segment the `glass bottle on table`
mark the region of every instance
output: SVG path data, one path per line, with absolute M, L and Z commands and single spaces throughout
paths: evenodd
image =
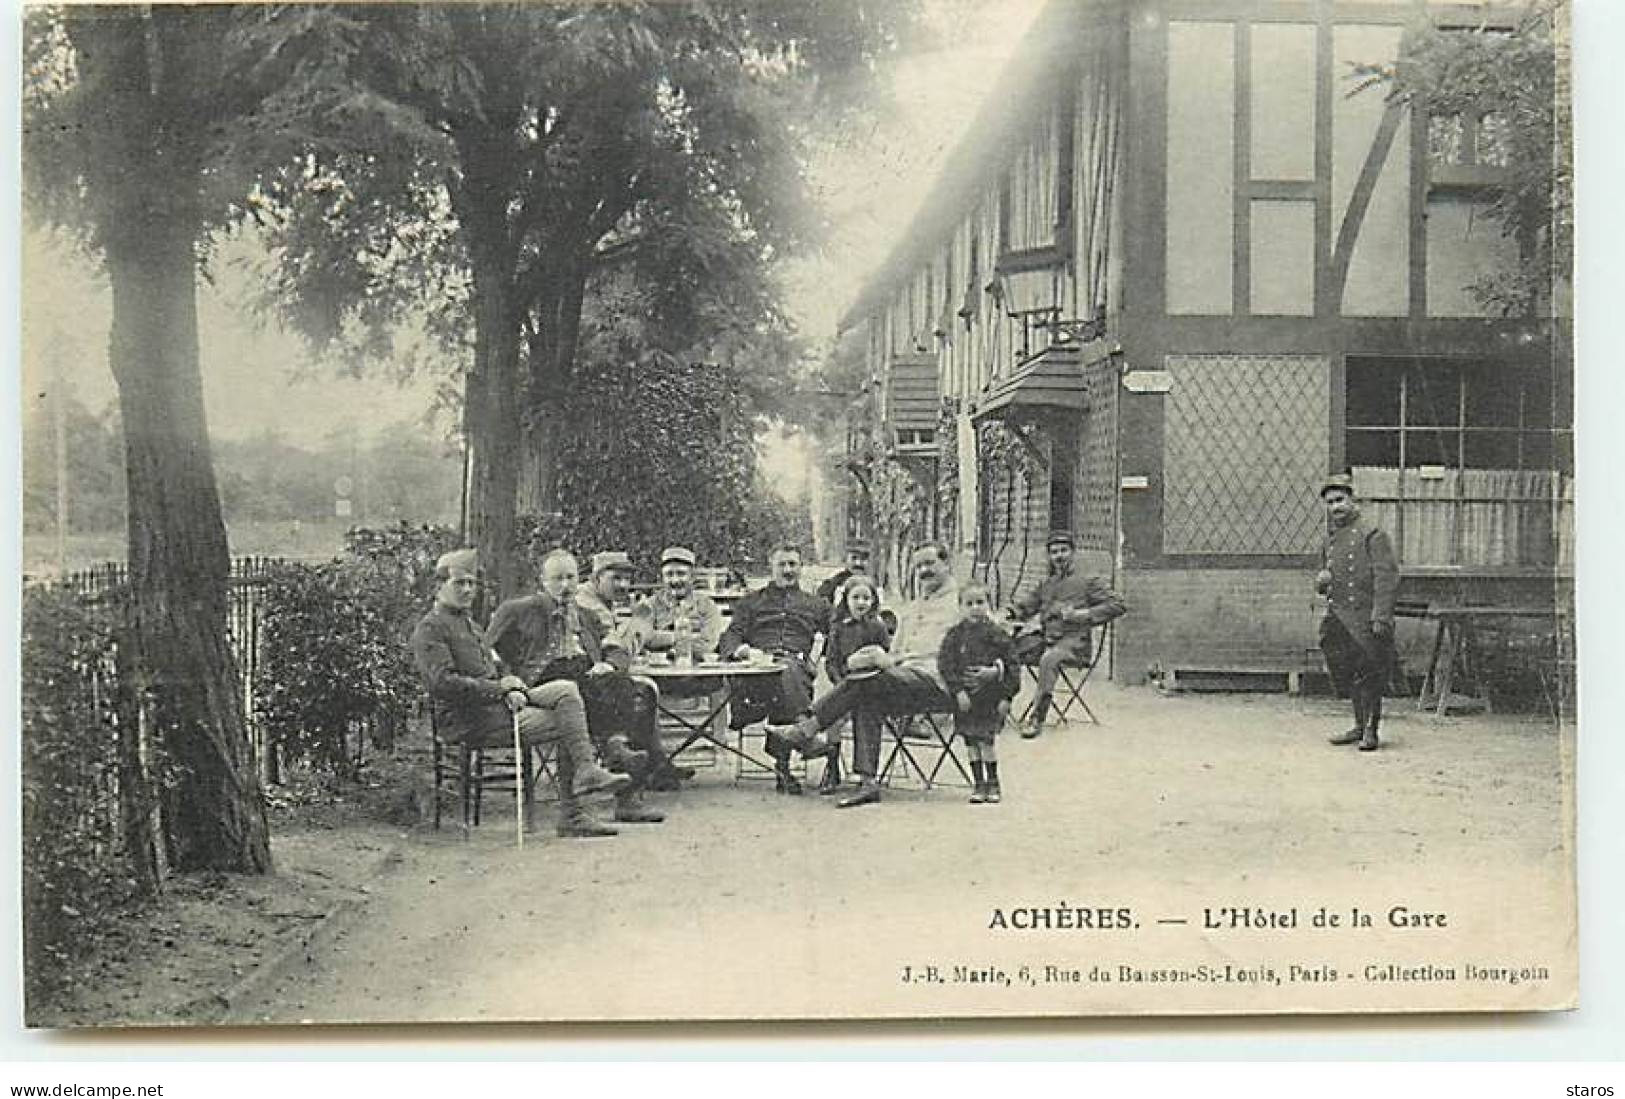
M 674 637 L 673 658 L 677 664 L 687 665 L 693 663 L 694 649 L 693 624 L 687 613 L 679 613 L 674 621 L 673 628 Z

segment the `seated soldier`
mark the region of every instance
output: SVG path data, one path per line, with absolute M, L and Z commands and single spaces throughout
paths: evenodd
M 603 551 L 592 555 L 590 582 L 576 588 L 576 606 L 596 634 L 603 659 L 615 667 L 618 674 L 600 677 L 582 685 L 591 728 L 605 722 L 604 726 L 628 729 L 632 746 L 649 754 L 653 770 L 646 788 L 658 791 L 673 791 L 696 774 L 692 768 L 673 765 L 665 755 L 658 731 L 658 687 L 652 679 L 628 674 L 631 663 L 640 654 L 649 619 L 647 608 L 622 621 L 616 610 L 629 607 L 634 566 L 624 551 Z M 589 689 L 591 682 L 600 685 L 602 689 Z
M 1025 738 L 1037 737 L 1043 732 L 1061 666 L 1082 667 L 1088 664 L 1091 653 L 1091 629 L 1126 613 L 1124 602 L 1101 579 L 1076 572 L 1073 535 L 1065 531 L 1054 531 L 1045 542 L 1050 565 L 1049 575 L 1036 589 L 1016 601 L 1010 609 L 1011 618 L 1018 623 L 1037 618 L 1034 630 L 1016 636 L 1017 650 L 1025 663 L 1037 665 L 1037 685 L 1031 718 L 1020 734 Z
M 620 792 L 631 784 L 629 776 L 610 773 L 595 762 L 581 696 L 574 684 L 558 680 L 529 690 L 519 677 L 500 675 L 481 634 L 469 613 L 479 587 L 477 552 L 467 549 L 444 554 L 436 563 L 436 576 L 441 580 L 434 606 L 415 627 L 410 643 L 415 665 L 430 695 L 437 728 L 443 740 L 473 747 L 494 747 L 512 744 L 514 714 L 526 749 L 543 744 L 558 743 L 561 759 L 568 761 L 572 775 L 565 787 L 573 803 L 596 792 Z
M 771 580 L 767 586 L 740 599 L 718 646 L 723 655 L 733 659 L 749 659 L 754 652 L 767 653 L 785 666 L 778 678 L 742 678 L 732 703 L 734 728 L 742 728 L 764 719 L 782 726 L 793 722 L 810 707 L 817 660 L 815 649 L 829 634 L 831 605 L 804 591 L 800 585 L 802 562 L 799 547 L 787 545 L 776 548 L 770 555 Z M 788 737 L 770 726 L 765 749 L 773 759 L 777 792 L 800 795 L 802 786 L 788 768 L 793 748 L 800 747 L 806 755 L 827 755 L 828 743 Z
M 643 606 L 647 620 L 641 641 L 646 649 L 657 651 L 687 650 L 676 654 L 679 659 L 696 659 L 715 651 L 723 628 L 720 609 L 708 595 L 695 589 L 694 574 L 697 558 L 693 551 L 683 547 L 672 546 L 663 550 L 660 559 L 662 587 L 647 599 Z
M 870 556 L 868 544 L 861 539 L 848 539 L 844 567 L 826 579 L 817 589 L 817 597 L 833 605 L 838 605 L 842 600 L 846 583 L 854 576 L 867 576 Z
M 635 721 L 638 705 L 647 704 L 647 723 L 653 724 L 653 702 L 638 697 L 643 688 L 603 658 L 593 618 L 580 612 L 575 599 L 578 566 L 574 556 L 557 549 L 546 556 L 541 565 L 541 592 L 503 602 L 493 615 L 485 637 L 505 669 L 519 676 L 528 686 L 564 680 L 576 684 L 586 702 L 587 726 L 601 759 L 611 769 L 627 772 L 634 782 L 616 796 L 615 820 L 625 823 L 660 823 L 664 815 L 641 804 L 639 795 L 652 770 L 650 754 L 629 747 L 627 721 Z M 561 792 L 561 835 L 614 835 L 616 830 L 585 817 L 574 799 Z M 568 764 L 561 766 L 561 785 L 568 787 Z

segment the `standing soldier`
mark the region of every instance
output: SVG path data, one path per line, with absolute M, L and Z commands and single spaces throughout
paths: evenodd
M 1384 685 L 1395 658 L 1393 645 L 1394 609 L 1399 580 L 1396 558 L 1387 534 L 1362 517 L 1355 501 L 1352 477 L 1334 474 L 1323 483 L 1320 493 L 1328 519 L 1329 532 L 1325 546 L 1323 567 L 1316 577 L 1316 590 L 1328 598 L 1328 611 L 1320 625 L 1320 644 L 1332 681 L 1340 693 L 1351 697 L 1356 726 L 1330 738 L 1333 745 L 1359 744 L 1360 751 L 1377 751 Z

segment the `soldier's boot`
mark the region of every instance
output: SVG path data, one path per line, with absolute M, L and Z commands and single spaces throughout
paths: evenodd
M 653 759 L 653 769 L 646 788 L 656 791 L 678 791 L 682 783 L 693 779 L 696 773 L 694 768 L 674 765 L 668 756 L 662 755 Z
M 598 820 L 574 798 L 561 801 L 557 835 L 566 838 L 586 838 L 611 837 L 618 834 L 618 830 Z
M 818 793 L 825 796 L 832 795 L 838 792 L 842 779 L 839 753 L 830 755 L 827 759 L 818 789 Z
M 1051 696 L 1047 694 L 1037 696 L 1035 700 L 1032 713 L 1028 721 L 1024 723 L 1020 733 L 1021 737 L 1025 739 L 1032 739 L 1041 735 L 1044 731 L 1052 700 Z
M 611 773 L 596 762 L 592 745 L 584 730 L 577 730 L 560 742 L 561 776 L 567 774 L 571 776 L 567 784 L 561 779 L 561 797 L 567 794 L 571 800 L 603 792 L 616 793 L 629 787 L 633 780 L 629 775 Z
M 625 789 L 633 783 L 631 776 L 624 774 L 614 774 L 593 762 L 582 765 L 578 764 L 571 788 L 572 796 L 582 797 L 604 792 L 617 793 Z
M 1328 740 L 1332 745 L 1343 746 L 1357 743 L 1362 740 L 1368 721 L 1368 709 L 1362 686 L 1357 684 L 1350 690 L 1355 719 L 1354 727 L 1342 733 L 1332 735 Z
M 970 766 L 973 778 L 973 784 L 974 788 L 969 800 L 971 804 L 981 804 L 986 802 L 985 785 L 985 768 L 982 760 L 970 760 Z
M 1379 746 L 1378 728 L 1381 717 L 1381 700 L 1380 687 L 1373 692 L 1374 697 L 1368 700 L 1367 708 L 1368 714 L 1367 723 L 1359 745 L 1359 750 L 1363 752 L 1369 752 L 1378 750 Z
M 773 769 L 775 777 L 775 793 L 800 796 L 803 792 L 802 786 L 789 767 L 792 750 L 791 744 L 786 741 L 781 734 L 776 733 L 770 728 L 766 740 L 766 750 L 773 760 Z
M 994 761 L 985 761 L 984 765 L 987 778 L 984 790 L 984 801 L 989 804 L 1000 803 L 1002 796 L 998 774 L 998 764 Z
M 623 823 L 643 823 L 656 824 L 664 821 L 664 814 L 643 804 L 640 795 L 637 791 L 626 791 L 616 796 L 614 816 L 615 821 Z
M 801 753 L 804 759 L 827 758 L 839 749 L 839 744 L 830 740 L 819 729 L 816 719 L 808 715 L 789 725 L 767 725 L 769 738 L 774 738 Z
M 602 762 L 610 771 L 621 772 L 635 777 L 642 775 L 649 767 L 650 758 L 648 752 L 631 749 L 625 737 L 616 736 L 609 738 L 601 753 Z
M 880 788 L 875 778 L 867 775 L 863 775 L 855 792 L 837 802 L 837 808 L 850 808 L 867 804 L 878 803 L 881 799 Z

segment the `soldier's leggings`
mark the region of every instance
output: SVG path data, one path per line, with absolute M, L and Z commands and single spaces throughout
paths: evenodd
M 1320 641 L 1329 674 L 1338 693 L 1352 700 L 1358 725 L 1375 729 L 1380 720 L 1383 692 L 1394 657 L 1391 640 L 1372 637 L 1370 645 L 1363 645 L 1335 615 L 1326 615 L 1321 624 Z
M 1037 661 L 1036 696 L 1052 696 L 1062 666 L 1079 667 L 1087 665 L 1091 649 L 1091 642 L 1088 633 L 1065 636 L 1049 644 Z

